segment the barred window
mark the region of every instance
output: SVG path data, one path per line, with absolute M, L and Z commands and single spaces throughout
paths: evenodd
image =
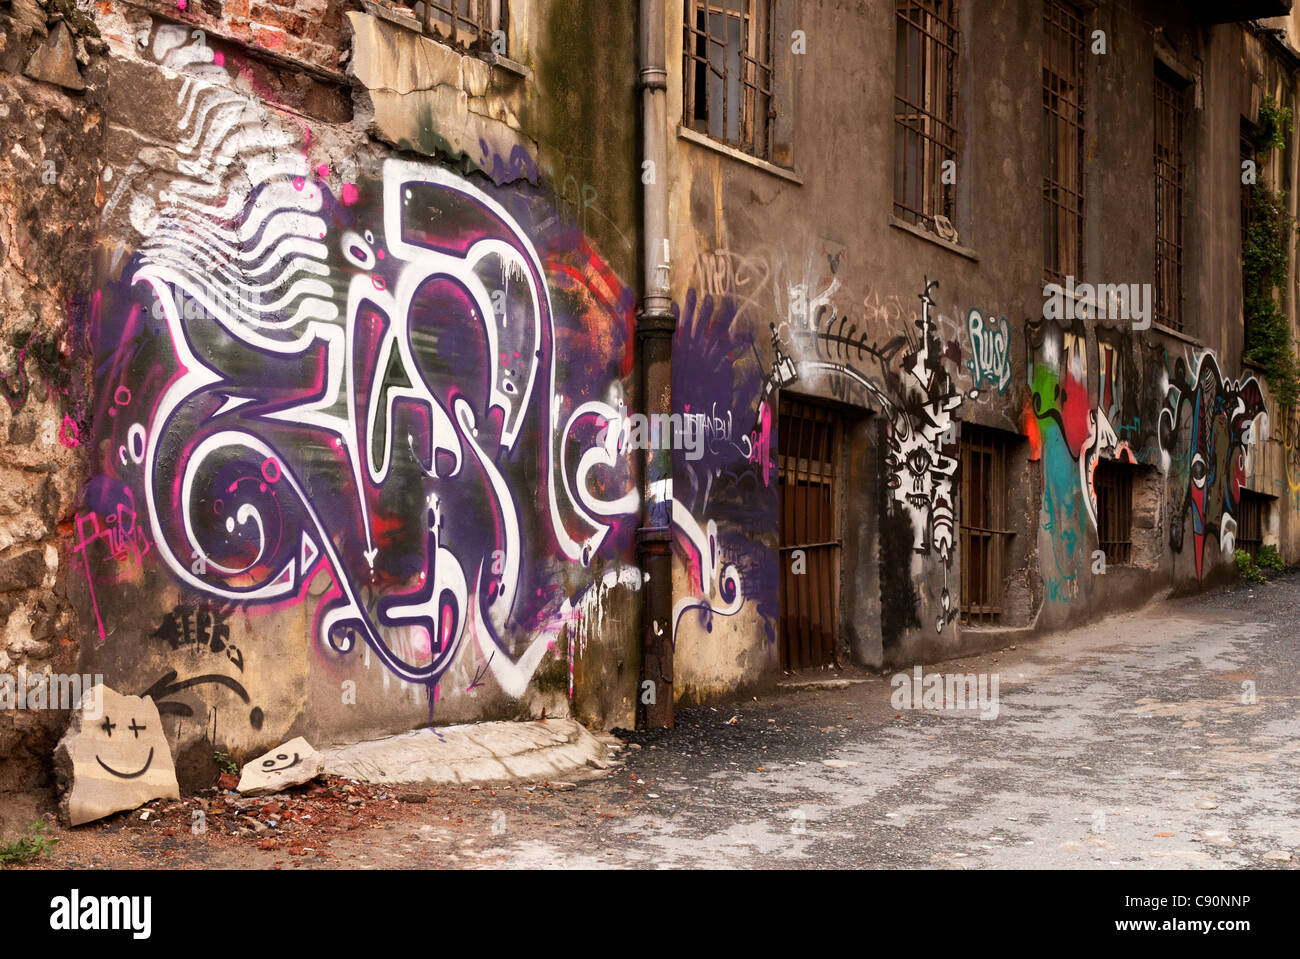
M 961 565 L 960 602 L 961 621 L 965 625 L 992 625 L 1000 622 L 1003 614 L 1003 589 L 1006 546 L 1012 533 L 1006 527 L 1008 478 L 1007 467 L 1010 436 L 1001 431 L 963 424 L 960 445 L 961 464 L 960 487 L 960 527 Z
M 684 0 L 683 125 L 763 160 L 772 160 L 772 122 L 776 117 L 773 92 L 772 13 L 773 0 Z
M 1263 544 L 1264 532 L 1268 513 L 1270 497 L 1243 488 L 1241 491 L 1237 517 L 1236 548 L 1245 550 L 1253 559 L 1257 558 L 1260 549 Z
M 413 4 L 413 9 L 421 21 L 424 33 L 435 38 L 464 48 L 490 50 L 496 38 L 504 39 L 506 46 L 504 51 L 508 56 L 508 0 L 423 0 Z M 502 52 L 499 46 L 497 52 Z
M 898 0 L 896 7 L 896 68 L 894 213 L 899 219 L 937 231 L 935 216 L 953 219 L 955 200 L 955 176 L 957 152 L 956 97 L 958 38 L 955 0 Z
M 1133 466 L 1114 461 L 1102 460 L 1097 463 L 1093 476 L 1096 500 L 1098 544 L 1110 565 L 1125 565 L 1132 561 L 1133 546 L 1132 541 Z
M 1182 298 L 1183 210 L 1185 85 L 1158 71 L 1155 80 L 1155 124 L 1154 147 L 1156 234 L 1156 270 L 1154 318 L 1157 323 L 1177 331 L 1183 331 Z
M 1060 0 L 1048 0 L 1044 7 L 1045 38 L 1042 63 L 1044 120 L 1044 266 L 1046 281 L 1064 284 L 1068 275 L 1081 276 L 1084 196 L 1084 92 L 1085 32 L 1083 19 L 1075 7 Z

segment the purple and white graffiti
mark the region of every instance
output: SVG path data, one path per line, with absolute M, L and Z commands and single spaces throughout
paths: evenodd
M 170 376 L 144 421 L 131 425 L 120 465 L 138 467 L 150 542 L 170 574 L 186 588 L 215 600 L 252 604 L 301 600 L 317 570 L 327 570 L 330 584 L 317 609 L 315 631 L 322 648 L 346 655 L 360 638 L 397 677 L 432 686 L 467 642 L 475 643 L 504 690 L 519 695 L 554 637 L 540 626 L 559 611 L 552 591 L 531 562 L 539 553 L 589 565 L 619 516 L 636 512 L 636 490 L 608 497 L 594 490 L 591 474 L 603 467 L 603 487 L 618 487 L 617 460 L 587 441 L 611 409 L 601 402 L 580 405 L 559 430 L 554 322 L 543 262 L 520 226 L 498 202 L 459 176 L 438 168 L 390 159 L 382 168 L 382 226 L 342 228 L 357 217 L 316 180 L 284 174 L 261 185 L 234 219 L 199 208 L 168 210 L 133 261 L 129 328 L 140 334 L 154 316 L 172 353 Z M 515 491 L 537 490 L 540 509 L 520 509 Z

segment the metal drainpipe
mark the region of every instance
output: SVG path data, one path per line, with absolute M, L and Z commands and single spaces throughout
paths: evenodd
M 646 417 L 672 413 L 671 365 L 672 343 L 676 322 L 672 314 L 669 270 L 666 117 L 667 70 L 664 0 L 640 0 L 638 87 L 641 95 L 643 196 L 642 221 L 643 292 L 636 329 L 639 364 L 640 404 Z M 642 572 L 642 666 L 637 698 L 637 726 L 641 729 L 673 726 L 672 557 L 671 549 L 672 449 L 644 450 L 641 524 L 637 531 L 638 564 Z M 650 161 L 653 177 L 646 177 L 644 161 Z

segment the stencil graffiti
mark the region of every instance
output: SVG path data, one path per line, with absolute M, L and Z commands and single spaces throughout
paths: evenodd
M 112 563 L 165 570 L 189 606 L 268 611 L 310 602 L 315 649 L 333 665 L 374 659 L 399 680 L 428 688 L 431 705 L 440 679 L 462 658 L 465 684 L 479 688 L 488 677 L 518 697 L 597 575 L 571 577 L 565 590 L 554 581 L 561 565 L 621 564 L 629 554 L 640 502 L 627 457 L 596 440 L 617 409 L 621 378 L 629 376 L 634 299 L 582 237 L 574 218 L 556 218 L 546 188 L 523 185 L 496 194 L 449 170 L 397 160 L 361 167 L 355 157 L 308 163 L 309 130 L 238 92 L 230 66 L 179 29 L 159 27 L 149 49 L 176 77 L 178 173 L 125 163 L 101 215 L 126 216 L 141 240 L 126 262 L 114 258 L 92 314 L 98 376 L 113 388 L 99 393 L 93 449 L 102 451 L 77 540 L 93 603 Z M 158 638 L 186 645 L 191 622 L 181 619 Z M 505 173 L 535 178 L 512 157 Z M 529 235 L 524 222 L 548 223 L 546 235 Z
M 986 383 L 995 388 L 1000 396 L 1004 394 L 1012 379 L 1010 355 L 1010 330 L 1005 318 L 998 320 L 986 319 L 980 311 L 972 308 L 967 314 L 967 330 L 970 342 L 971 358 L 966 364 L 973 377 L 976 391 Z
M 839 257 L 830 258 L 831 278 L 822 284 L 791 284 L 789 319 L 783 326 L 791 342 L 790 353 L 798 359 L 787 359 L 787 349 L 774 329 L 774 363 L 768 375 L 769 384 L 787 385 L 802 377 L 829 374 L 832 394 L 880 409 L 887 418 L 886 486 L 890 505 L 910 519 L 913 552 L 938 555 L 945 572 L 945 584 L 937 601 L 936 631 L 941 632 L 960 611 L 947 586 L 946 575 L 952 564 L 955 529 L 953 485 L 958 463 L 956 456 L 955 413 L 964 401 L 944 363 L 952 356 L 938 336 L 933 294 L 937 281 L 924 280 L 920 314 L 906 313 L 897 301 L 867 301 L 868 319 L 916 317 L 911 323 L 898 322 L 905 332 L 880 346 L 840 303 Z M 807 289 L 818 289 L 816 295 L 806 296 Z
M 1260 384 L 1251 373 L 1236 381 L 1224 380 L 1214 355 L 1206 350 L 1190 366 L 1183 356 L 1176 360 L 1159 420 L 1162 447 L 1186 463 L 1186 478 L 1171 526 L 1171 545 L 1175 551 L 1182 551 L 1189 514 L 1193 532 L 1193 554 L 1198 581 L 1204 577 L 1204 547 L 1209 537 L 1214 537 L 1225 554 L 1234 550 L 1236 519 L 1242 488 L 1251 469 L 1251 456 L 1257 439 L 1266 438 L 1268 418 Z
M 754 601 L 770 642 L 775 640 L 776 563 L 762 532 L 776 528 L 775 470 L 772 455 L 773 416 L 763 372 L 752 338 L 734 321 L 741 306 L 733 296 L 701 295 L 690 289 L 678 314 L 673 375 L 673 406 L 705 436 L 701 457 L 679 447 L 673 454 L 674 485 L 673 520 L 676 542 L 691 578 L 691 593 L 674 603 L 673 636 L 686 613 L 694 611 L 694 622 L 709 631 L 715 615 L 734 616 L 748 599 Z
M 1135 464 L 1138 460 L 1129 443 L 1121 438 L 1111 423 L 1111 415 L 1120 413 L 1124 393 L 1120 378 L 1120 356 L 1115 344 L 1099 340 L 1099 406 L 1093 406 L 1090 401 L 1086 334 L 1081 325 L 1066 330 L 1051 321 L 1025 324 L 1030 383 L 1025 419 L 1033 457 L 1044 462 L 1044 510 L 1049 513 L 1043 525 L 1057 543 L 1057 574 L 1067 581 L 1077 573 L 1077 559 L 1084 524 L 1097 529 L 1096 467 L 1103 457 Z

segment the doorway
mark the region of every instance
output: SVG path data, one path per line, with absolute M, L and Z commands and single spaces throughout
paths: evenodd
M 842 549 L 839 482 L 843 428 L 838 414 L 831 408 L 805 399 L 782 396 L 779 404 L 778 451 L 780 586 L 780 664 L 785 671 L 834 665 L 836 661 L 841 553 Z

